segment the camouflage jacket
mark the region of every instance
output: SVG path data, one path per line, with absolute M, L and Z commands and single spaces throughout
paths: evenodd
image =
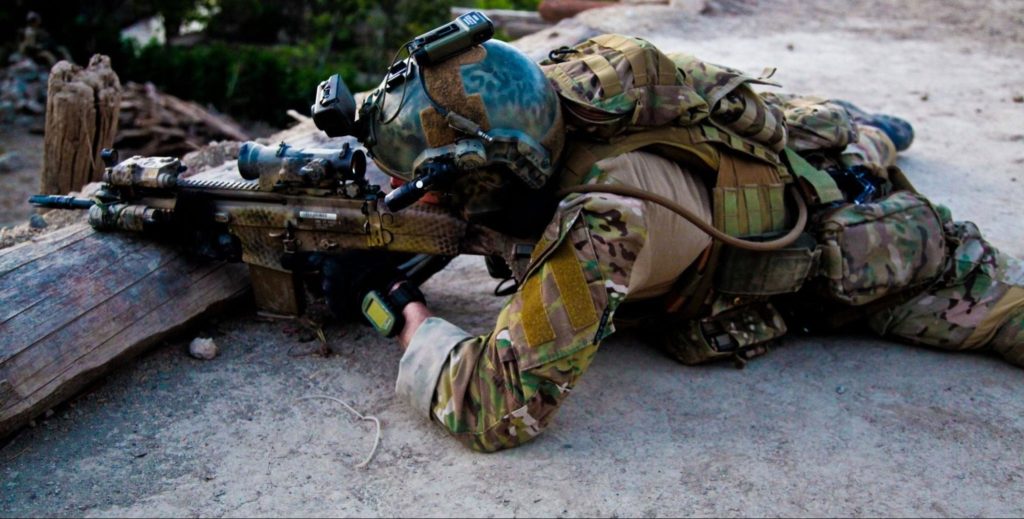
M 640 200 L 604 194 L 591 194 L 566 197 L 537 245 L 526 280 L 501 311 L 492 332 L 476 337 L 439 318 L 430 318 L 418 328 L 401 362 L 396 389 L 416 410 L 434 418 L 465 444 L 477 450 L 491 451 L 516 445 L 535 437 L 551 419 L 559 405 L 586 370 L 601 341 L 614 331 L 613 316 L 635 287 L 630 282 L 644 248 L 651 247 L 648 229 L 652 227 L 652 208 Z M 616 182 L 616 170 L 603 162 L 594 167 L 587 183 Z M 678 258 L 680 273 L 711 240 L 696 232 L 691 234 L 702 237 Z M 667 165 L 666 175 L 683 177 L 682 171 L 670 161 L 636 151 L 618 159 L 637 160 L 639 155 L 653 157 Z M 674 261 L 661 253 L 657 261 Z M 710 220 L 710 210 L 703 213 Z
M 439 318 L 429 318 L 418 328 L 401 362 L 395 390 L 418 410 L 434 419 L 462 442 L 475 450 L 493 451 L 518 445 L 538 435 L 587 369 L 601 342 L 614 331 L 613 318 L 623 302 L 637 293 L 633 278 L 639 272 L 638 257 L 657 249 L 660 262 L 678 262 L 683 269 L 695 257 L 667 255 L 664 238 L 652 240 L 659 227 L 652 224 L 653 209 L 640 200 L 601 194 L 567 196 L 536 247 L 528 276 L 516 294 L 506 302 L 491 333 L 476 337 Z M 945 208 L 933 206 L 918 195 L 904 195 L 886 203 L 931 207 L 940 214 L 928 229 L 893 222 L 893 242 L 887 247 L 868 235 L 851 234 L 849 250 L 875 252 L 892 248 L 912 259 L 920 256 L 910 232 L 946 251 L 942 259 L 926 257 L 919 263 L 933 266 L 912 297 L 875 310 L 866 323 L 881 334 L 944 349 L 988 349 L 1024 367 L 1024 263 L 1002 254 L 982 238 L 973 224 L 953 221 Z M 873 127 L 833 125 L 820 117 L 845 119 L 830 108 L 819 111 L 798 109 L 786 111 L 793 138 L 809 146 L 804 152 L 812 162 L 867 167 L 881 173 L 895 162 L 896 149 L 887 137 Z M 785 324 L 768 302 L 716 324 L 740 343 L 756 343 L 785 333 Z M 849 275 L 832 280 L 851 293 L 851 305 L 857 297 L 874 297 L 878 279 L 871 275 Z M 601 161 L 583 181 L 591 183 L 616 182 L 616 172 Z M 885 203 L 848 207 L 852 220 L 866 220 L 872 211 L 887 209 Z M 680 344 L 701 334 L 702 330 L 684 321 L 676 334 Z M 841 253 L 834 258 L 840 272 L 857 263 Z

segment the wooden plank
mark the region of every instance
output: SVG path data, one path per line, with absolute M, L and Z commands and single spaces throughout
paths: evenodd
M 82 234 L 88 234 L 94 232 L 86 222 L 78 224 L 72 225 L 41 236 L 34 240 L 4 249 L 0 249 L 0 276 L 25 264 L 47 256 L 80 239 Z
M 118 322 L 130 322 L 110 337 L 88 341 L 91 346 L 75 349 L 84 352 L 78 356 L 67 354 L 58 362 L 37 373 L 21 386 L 12 386 L 19 398 L 0 409 L 0 438 L 10 432 L 21 423 L 74 394 L 91 381 L 184 327 L 193 319 L 240 295 L 248 285 L 247 272 L 243 265 L 212 265 L 190 283 L 171 291 L 158 290 L 149 294 L 143 303 L 162 295 L 165 302 L 151 309 L 139 311 L 141 305 L 130 305 L 132 309 L 118 316 Z M 24 373 L 20 366 L 11 366 L 13 372 Z M 202 284 L 203 290 L 195 290 L 196 284 Z M 126 297 L 139 295 L 137 290 Z
M 5 276 L 0 278 L 0 299 L 6 303 L 0 310 L 0 325 L 19 316 L 23 319 L 38 315 L 44 320 L 48 318 L 46 310 L 54 311 L 69 303 L 80 306 L 89 300 L 103 297 L 120 282 L 131 282 L 132 273 L 140 269 L 158 267 L 145 260 L 161 255 L 158 249 L 151 250 L 147 257 L 147 249 L 154 247 L 153 243 L 130 238 L 123 240 L 102 240 L 91 234 L 61 249 L 45 261 L 38 260 L 24 265 L 18 270 L 17 283 L 7 281 Z M 97 261 L 94 268 L 88 269 L 77 277 L 66 279 L 55 277 L 80 264 L 81 257 L 90 257 Z M 8 336 L 0 338 L 0 359 L 9 351 L 8 344 L 18 339 Z M 37 333 L 46 328 L 46 321 L 22 329 L 26 333 Z M 13 330 L 19 329 L 16 324 L 10 324 Z M 74 298 L 86 298 L 84 302 Z
M 34 374 L 65 365 L 72 365 L 77 358 L 83 355 L 82 347 L 67 347 L 73 345 L 101 343 L 136 321 L 156 306 L 162 306 L 168 298 L 176 297 L 212 271 L 216 264 L 199 264 L 165 252 L 154 260 L 158 263 L 144 272 L 134 272 L 124 276 L 132 281 L 118 284 L 115 289 L 102 295 L 88 300 L 84 304 L 77 301 L 60 302 L 65 306 L 69 304 L 78 307 L 90 304 L 104 305 L 102 309 L 84 314 L 71 322 L 42 326 L 44 332 L 33 332 L 28 340 L 23 339 L 12 344 L 47 344 L 53 346 L 45 347 L 23 348 L 3 361 L 16 370 L 23 379 L 12 382 L 15 389 L 24 394 L 24 383 L 33 382 Z M 22 330 L 26 325 L 12 324 L 12 330 Z M 94 281 L 89 280 L 82 284 L 93 286 Z M 37 319 L 26 319 L 29 326 Z
M 119 363 L 129 359 L 206 312 L 246 293 L 249 283 L 246 265 L 191 260 L 171 247 L 141 237 L 117 233 L 98 233 L 87 227 L 76 226 L 34 242 L 20 244 L 0 254 L 0 438 L 8 434 L 52 406 L 69 397 Z
M 89 310 L 168 263 L 173 256 L 167 250 L 152 242 L 141 242 L 130 238 L 111 240 L 100 234 L 94 234 L 63 250 L 50 262 L 35 262 L 25 267 L 25 274 L 17 276 L 19 283 L 6 283 L 0 277 L 0 297 L 12 302 L 0 308 L 0 326 L 5 326 L 10 332 L 0 337 L 0 363 L 5 357 L 18 353 L 17 345 L 31 345 L 65 324 L 52 319 L 52 314 L 68 307 Z M 95 266 L 78 273 L 71 273 L 67 270 L 80 267 L 80 260 L 90 258 Z

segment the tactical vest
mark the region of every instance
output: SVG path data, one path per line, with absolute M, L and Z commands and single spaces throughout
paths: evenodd
M 773 84 L 765 79 L 771 71 L 757 78 L 683 54 L 668 56 L 643 39 L 611 34 L 595 37 L 576 46 L 553 51 L 541 67 L 561 98 L 569 135 L 560 186 L 584 184 L 598 160 L 641 149 L 659 154 L 702 176 L 711 188 L 714 227 L 730 235 L 752 240 L 769 240 L 791 229 L 793 216 L 786 211 L 785 186 L 796 182 L 807 204 L 818 208 L 846 200 L 832 176 L 812 165 L 787 145 L 787 121 L 778 103 L 768 103 L 750 88 L 751 84 Z M 727 356 L 741 361 L 760 350 L 759 346 L 786 333 L 786 323 L 768 298 L 798 292 L 823 264 L 832 266 L 833 287 L 843 298 L 842 274 L 844 248 L 836 242 L 851 217 L 842 214 L 828 247 L 819 246 L 820 238 L 807 234 L 788 248 L 769 252 L 751 252 L 721 245 L 717 240 L 678 281 L 676 288 L 659 304 L 676 323 L 676 333 L 666 335 L 663 347 L 683 363 L 693 364 Z M 845 133 L 854 127 L 848 119 L 832 126 L 843 130 L 823 135 L 819 128 L 841 116 L 822 104 L 822 111 L 808 105 L 806 114 L 796 110 L 793 140 L 803 152 L 818 146 L 844 146 L 857 137 Z M 921 199 L 901 200 L 893 210 L 927 212 L 931 206 Z M 917 282 L 939 275 L 932 264 L 915 277 Z M 886 296 L 886 290 L 878 290 L 857 302 L 864 303 Z M 933 226 L 937 220 L 926 215 Z

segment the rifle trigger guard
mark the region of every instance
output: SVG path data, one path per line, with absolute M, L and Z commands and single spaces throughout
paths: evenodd
M 364 207 L 364 212 L 368 218 L 364 226 L 364 231 L 368 236 L 368 243 L 370 247 L 385 247 L 393 241 L 393 234 L 385 228 L 385 225 L 393 224 L 394 216 L 389 213 L 381 213 L 378 207 L 378 200 L 374 198 L 367 201 Z
M 293 224 L 290 220 L 286 222 L 285 230 L 283 231 L 270 232 L 268 237 L 275 238 L 281 238 L 283 249 L 284 254 L 293 254 L 297 252 L 299 243 L 295 237 Z

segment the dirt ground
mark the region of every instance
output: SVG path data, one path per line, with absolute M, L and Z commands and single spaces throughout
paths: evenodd
M 186 354 L 189 334 L 130 364 L 0 448 L 0 515 L 97 516 L 407 515 L 510 516 L 772 516 L 1021 516 L 1024 512 L 1024 378 L 1020 369 L 986 356 L 948 354 L 890 343 L 870 337 L 792 337 L 741 372 L 725 365 L 685 369 L 625 333 L 607 343 L 549 430 L 528 446 L 492 455 L 472 454 L 393 396 L 400 350 L 360 325 L 338 325 L 328 330 L 333 357 L 295 356 L 311 346 L 297 342 L 284 323 L 257 321 L 247 308 L 196 330 L 214 335 L 222 356 L 204 363 Z M 1024 197 L 1024 103 L 1013 100 L 1024 95 L 1024 27 L 1018 2 L 924 2 L 810 3 L 762 1 L 742 15 L 684 18 L 664 8 L 620 8 L 584 14 L 580 19 L 599 28 L 646 36 L 661 47 L 756 71 L 770 64 L 787 90 L 847 98 L 871 109 L 902 115 L 916 124 L 917 140 L 900 162 L 921 190 L 962 218 L 976 221 L 990 240 L 1008 252 L 1024 256 L 1020 202 Z M 487 331 L 500 306 L 480 260 L 462 257 L 424 287 L 434 311 L 475 332 Z M 330 401 L 297 401 L 305 395 L 332 395 L 383 421 L 383 442 L 368 469 L 353 468 L 371 448 L 373 429 Z
M 34 211 L 27 201 L 30 196 L 38 192 L 43 153 L 43 135 L 29 133 L 26 128 L 12 125 L 0 128 L 0 153 L 5 152 L 13 155 L 0 170 L 0 227 L 12 226 L 26 222 Z

